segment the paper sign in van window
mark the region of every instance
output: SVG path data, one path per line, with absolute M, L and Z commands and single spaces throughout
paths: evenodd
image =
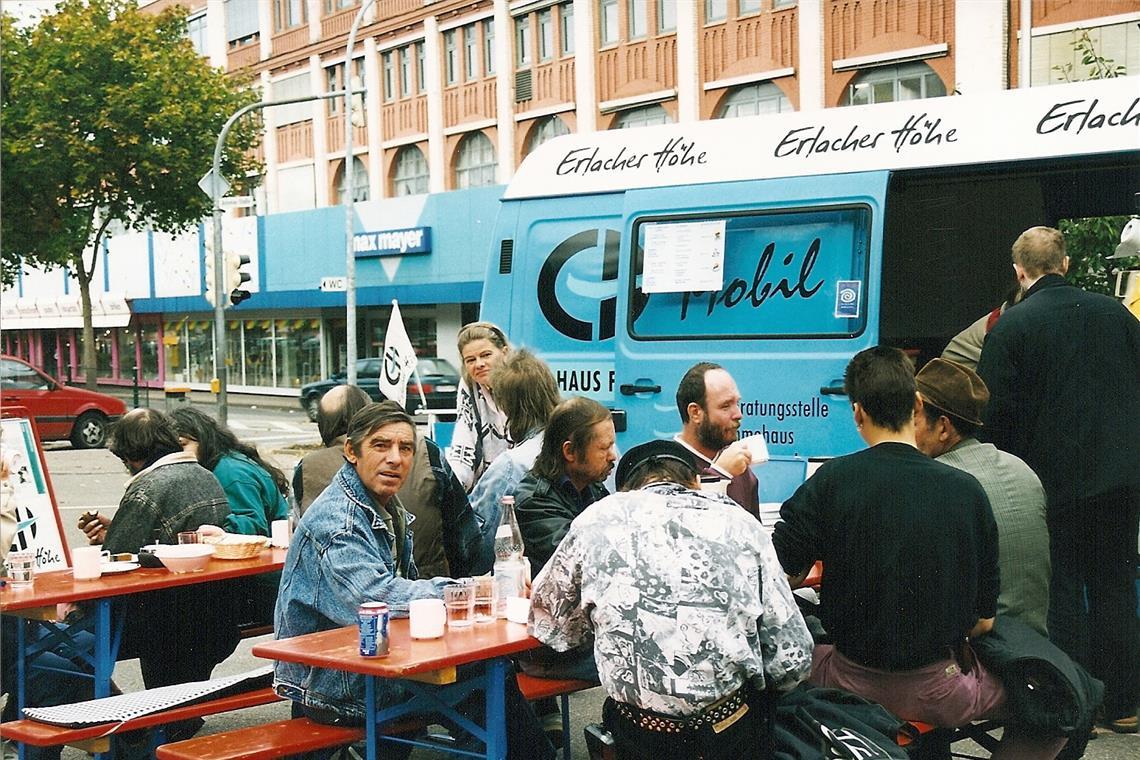
M 721 290 L 724 281 L 725 219 L 709 221 L 669 223 L 651 223 L 644 225 L 644 267 L 642 291 L 646 293 L 665 293 L 698 290 Z

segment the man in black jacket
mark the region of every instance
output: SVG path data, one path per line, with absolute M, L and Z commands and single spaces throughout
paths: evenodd
M 537 576 L 569 529 L 570 522 L 588 506 L 609 493 L 602 483 L 608 476 L 616 462 L 615 431 L 609 410 L 599 403 L 585 397 L 573 397 L 560 403 L 552 413 L 545 428 L 542 448 L 531 470 L 520 483 L 516 493 L 516 512 L 525 547 L 525 554 L 531 563 L 533 576 Z
M 1000 318 L 985 343 L 977 371 L 991 391 L 982 437 L 1027 462 L 1041 479 L 1046 491 L 1052 568 L 1048 625 L 1051 640 L 1106 683 L 1105 722 L 1116 732 L 1135 732 L 1140 680 L 1135 584 L 1136 541 L 1140 508 L 1140 441 L 1136 425 L 1140 417 L 1140 323 L 1116 300 L 1071 286 L 1063 279 L 1069 263 L 1060 231 L 1036 226 L 1024 232 L 1012 246 L 1013 266 L 1025 293 L 1023 301 Z

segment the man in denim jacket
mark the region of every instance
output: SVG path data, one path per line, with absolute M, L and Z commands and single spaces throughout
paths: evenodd
M 413 555 L 412 517 L 402 507 L 396 495 L 410 471 L 416 444 L 414 421 L 394 402 L 387 401 L 364 406 L 351 420 L 344 448 L 346 463 L 318 499 L 303 513 L 286 560 L 275 612 L 276 637 L 284 638 L 356 624 L 359 604 L 370 601 L 386 601 L 394 617 L 407 616 L 410 600 L 441 597 L 448 578 L 418 580 Z M 364 681 L 360 675 L 279 661 L 275 667 L 276 692 L 295 701 L 295 711 L 322 723 L 361 724 L 364 719 Z M 511 757 L 543 758 L 554 754 L 512 678 L 507 687 L 508 744 Z M 381 679 L 377 686 L 381 706 L 402 702 L 407 696 L 398 682 Z M 482 716 L 481 706 L 472 705 L 478 718 Z

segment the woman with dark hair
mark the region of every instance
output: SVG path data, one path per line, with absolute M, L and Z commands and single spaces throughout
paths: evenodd
M 289 491 L 288 480 L 281 470 L 262 459 L 255 448 L 238 440 L 232 432 L 204 413 L 192 407 L 183 406 L 170 413 L 184 449 L 195 454 L 200 464 L 214 473 L 226 494 L 231 511 L 223 526 L 227 532 L 255 535 L 269 536 L 271 522 L 289 517 L 286 497 Z

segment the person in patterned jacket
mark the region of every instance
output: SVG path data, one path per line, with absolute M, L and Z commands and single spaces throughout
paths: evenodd
M 621 492 L 598 501 L 580 514 L 533 585 L 530 633 L 559 652 L 592 640 L 601 683 L 608 696 L 603 708 L 603 720 L 614 737 L 619 757 L 658 759 L 664 757 L 736 758 L 755 755 L 769 734 L 768 697 L 799 685 L 810 673 L 813 643 L 769 538 L 761 524 L 726 496 L 699 491 L 698 467 L 691 453 L 676 441 L 653 441 L 632 448 L 619 463 L 616 481 Z

